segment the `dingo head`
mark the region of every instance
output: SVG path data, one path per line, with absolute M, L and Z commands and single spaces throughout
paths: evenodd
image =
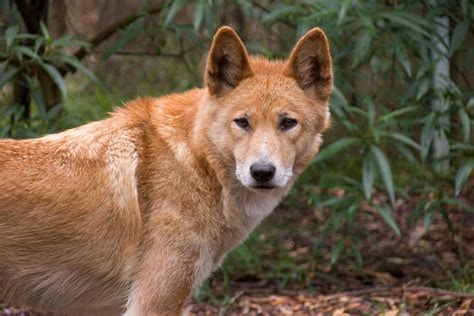
M 206 133 L 212 144 L 223 168 L 232 168 L 235 176 L 243 187 L 257 190 L 261 189 L 288 188 L 294 180 L 304 169 L 318 150 L 321 143 L 321 133 L 328 127 L 329 121 L 328 100 L 332 91 L 333 78 L 332 73 L 332 65 L 328 42 L 322 29 L 315 28 L 306 33 L 298 42 L 287 61 L 270 61 L 263 58 L 249 56 L 242 42 L 235 32 L 230 27 L 222 27 L 215 35 L 208 57 L 205 78 L 209 96 L 205 105 Z

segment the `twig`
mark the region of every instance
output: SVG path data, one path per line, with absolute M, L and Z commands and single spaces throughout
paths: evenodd
M 160 57 L 173 58 L 181 58 L 183 54 L 169 53 L 164 53 L 160 52 L 160 53 L 145 51 L 135 51 L 119 50 L 121 51 L 116 51 L 112 54 L 117 55 L 140 56 Z M 95 49 L 90 52 L 91 54 L 98 53 L 100 54 L 105 52 L 108 50 L 102 49 Z
M 88 41 L 93 47 L 97 46 L 104 41 L 109 38 L 119 30 L 135 21 L 137 19 L 145 15 L 151 15 L 160 12 L 164 6 L 161 4 L 156 6 L 152 7 L 147 10 L 139 12 L 133 13 L 117 21 L 100 32 L 88 40 Z M 86 48 L 83 47 L 73 54 L 76 58 L 81 59 L 85 57 L 88 52 Z
M 448 296 L 460 298 L 474 298 L 474 294 L 458 292 L 434 288 L 421 286 L 402 287 L 402 286 L 395 287 L 391 286 L 377 286 L 379 287 L 366 288 L 357 290 L 341 292 L 333 294 L 327 295 L 323 295 L 319 296 L 320 299 L 327 300 L 331 300 L 346 296 L 358 296 L 379 293 L 383 293 L 388 292 L 392 293 L 397 292 L 411 292 L 409 293 L 423 292 L 428 293 L 434 296 Z M 290 291 L 281 291 L 282 294 L 293 295 L 297 295 L 302 293 Z
M 440 289 L 428 287 L 419 286 L 417 287 L 409 287 L 404 290 L 407 292 L 427 292 L 436 296 L 449 296 L 463 298 L 474 298 L 474 294 L 469 293 L 465 293 L 459 292 Z

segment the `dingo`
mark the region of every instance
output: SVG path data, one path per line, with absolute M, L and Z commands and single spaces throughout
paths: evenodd
M 111 114 L 109 118 L 60 133 L 29 140 L 0 140 L 0 299 L 7 303 L 49 312 L 74 314 L 179 315 L 187 298 L 221 263 L 227 252 L 242 242 L 248 235 L 276 206 L 319 149 L 321 137 L 329 122 L 328 102 L 333 86 L 332 65 L 328 41 L 320 28 L 312 29 L 300 39 L 287 61 L 270 61 L 264 58 L 249 56 L 241 40 L 230 27 L 222 27 L 215 35 L 208 57 L 205 73 L 205 88 L 157 98 L 137 99 Z

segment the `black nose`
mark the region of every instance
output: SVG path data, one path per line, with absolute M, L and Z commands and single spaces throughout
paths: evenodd
M 250 166 L 250 172 L 252 177 L 259 183 L 264 183 L 268 182 L 274 177 L 276 168 L 273 164 L 269 163 L 255 163 Z

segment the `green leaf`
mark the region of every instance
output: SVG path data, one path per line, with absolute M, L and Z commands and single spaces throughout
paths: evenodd
M 467 110 L 471 110 L 469 109 L 474 108 L 474 97 L 471 97 L 468 101 L 466 107 Z
M 55 118 L 60 114 L 63 109 L 63 105 L 60 103 L 58 104 L 57 104 L 50 109 L 49 110 L 47 113 L 47 121 L 48 121 Z
M 321 150 L 320 152 L 313 161 L 313 163 L 320 163 L 332 157 L 342 151 L 354 145 L 358 144 L 362 141 L 361 140 L 357 138 L 346 137 L 346 138 L 339 139 L 339 140 L 329 145 Z
M 337 25 L 340 26 L 344 20 L 345 16 L 346 16 L 347 12 L 352 5 L 352 0 L 345 0 L 343 1 L 342 1 L 338 16 Z
M 5 32 L 5 35 L 6 51 L 10 51 L 9 50 L 18 32 L 18 26 L 9 26 Z
M 446 223 L 448 227 L 449 232 L 452 234 L 454 234 L 454 228 L 451 219 L 450 219 L 446 209 L 442 207 L 441 206 L 440 211 L 441 213 L 443 218 Z
M 61 37 L 53 40 L 52 45 L 59 47 L 68 47 L 75 46 L 87 48 L 92 46 L 92 44 L 88 42 L 76 39 L 73 35 L 65 35 Z
M 365 156 L 363 162 L 362 174 L 363 186 L 364 195 L 366 200 L 370 201 L 372 194 L 373 186 L 375 178 L 375 170 L 376 172 L 375 166 L 371 152 L 368 152 Z
M 386 205 L 380 205 L 376 207 L 376 209 L 382 218 L 395 233 L 399 236 L 401 236 L 401 233 L 399 228 L 395 220 L 392 215 L 390 208 Z
M 361 31 L 359 35 L 356 40 L 356 44 L 354 50 L 354 54 L 352 66 L 353 69 L 357 67 L 366 57 L 370 49 L 372 42 L 373 38 L 371 33 L 366 31 Z
M 363 259 L 362 255 L 358 249 L 356 244 L 351 239 L 350 245 L 352 252 L 354 255 L 356 260 L 357 268 L 360 269 L 363 267 Z
M 171 5 L 169 9 L 164 22 L 164 26 L 169 26 L 177 14 L 188 2 L 188 0 L 174 0 Z
M 337 261 L 341 253 L 344 248 L 344 242 L 341 238 L 332 248 L 331 252 L 331 256 L 329 264 L 330 266 L 334 265 Z
M 355 106 L 349 106 L 343 109 L 349 112 L 357 114 L 363 117 L 368 119 L 368 114 L 363 110 Z
M 372 144 L 371 149 L 371 153 L 374 159 L 377 166 L 385 187 L 390 198 L 392 204 L 394 204 L 395 200 L 394 186 L 393 181 L 392 174 L 389 163 L 383 151 L 378 147 Z
M 404 43 L 402 39 L 398 38 L 392 43 L 394 44 L 395 52 L 395 56 L 398 62 L 401 66 L 405 72 L 408 77 L 411 77 L 412 75 L 410 60 L 407 53 L 405 44 Z
M 0 74 L 0 91 L 6 83 L 10 81 L 19 73 L 20 69 L 13 67 L 12 67 L 7 71 L 2 71 Z
M 205 0 L 200 0 L 195 3 L 194 21 L 193 22 L 194 31 L 196 31 L 197 32 L 200 28 L 204 15 L 204 8 L 206 5 L 207 1 Z
M 44 42 L 44 38 L 40 37 L 37 37 L 34 42 L 34 51 L 37 55 L 38 53 L 40 48 L 43 44 Z
M 296 13 L 300 11 L 300 6 L 294 5 L 287 5 L 283 4 L 285 5 L 280 5 L 267 14 L 265 16 L 262 21 L 264 23 L 272 23 L 277 21 L 281 19 L 287 18 L 288 16 Z
M 404 144 L 400 143 L 395 143 L 394 145 L 395 147 L 402 156 L 415 165 L 419 163 L 413 154 Z
M 337 100 L 339 104 L 343 107 L 348 107 L 349 105 L 349 104 L 345 96 L 339 88 L 335 85 L 334 86 L 332 96 L 331 96 L 333 100 Z M 473 100 L 474 102 L 474 97 Z
M 422 161 L 425 161 L 428 156 L 429 150 L 431 146 L 433 138 L 434 138 L 435 126 L 435 117 L 436 119 L 435 113 L 431 113 L 426 117 L 426 121 L 422 129 L 420 142 L 421 148 L 421 155 Z
M 103 59 L 107 59 L 113 54 L 121 49 L 127 44 L 138 36 L 138 35 L 141 30 L 145 18 L 141 17 L 132 22 L 122 33 L 120 38 L 116 41 L 113 44 L 110 48 L 106 50 L 102 56 Z
M 64 80 L 62 76 L 59 72 L 53 65 L 45 63 L 41 63 L 40 65 L 54 82 L 59 89 L 64 99 L 65 98 L 67 97 L 67 89 Z
M 470 159 L 459 168 L 456 173 L 455 180 L 455 196 L 458 196 L 461 191 L 462 187 L 464 183 L 468 178 L 471 172 L 474 167 L 474 159 Z
M 40 26 L 41 32 L 44 37 L 47 41 L 49 43 L 53 42 L 52 41 L 52 39 L 45 24 L 41 21 L 40 22 Z
M 426 78 L 422 80 L 419 85 L 418 88 L 416 96 L 416 100 L 420 100 L 423 96 L 425 96 L 428 91 L 430 87 L 431 83 L 429 79 Z
M 46 108 L 43 95 L 41 91 L 39 83 L 36 77 L 25 76 L 25 78 L 28 83 L 32 97 L 33 101 L 34 100 L 38 110 L 40 116 L 42 120 L 47 121 Z
M 347 209 L 346 213 L 348 222 L 350 223 L 352 222 L 354 217 L 359 209 L 361 200 L 357 198 L 355 198 Z
M 445 197 L 442 200 L 444 203 L 455 206 L 461 209 L 474 213 L 474 207 L 471 205 L 465 202 L 460 199 Z
M 420 16 L 412 14 L 400 12 L 401 11 L 393 11 L 389 12 L 383 13 L 380 16 L 386 19 L 390 22 L 406 29 L 402 31 L 408 32 L 413 31 L 428 38 L 432 36 L 426 29 L 429 25 L 423 23 L 423 19 Z
M 431 224 L 436 207 L 430 203 L 428 203 L 425 207 L 425 212 L 423 220 L 424 227 L 424 231 L 427 232 Z
M 25 55 L 29 57 L 34 60 L 38 60 L 40 58 L 39 55 L 30 48 L 26 46 L 21 45 L 14 47 L 15 52 Z
M 378 121 L 381 126 L 385 125 L 385 124 L 390 122 L 396 118 L 402 115 L 416 111 L 419 108 L 416 106 L 408 106 L 410 107 L 405 107 L 388 113 L 384 115 L 379 117 Z
M 76 58 L 72 55 L 68 55 L 64 54 L 66 55 L 60 55 L 59 58 L 64 62 L 70 65 L 76 69 L 84 74 L 92 80 L 97 82 L 97 77 L 82 63 Z
M 448 51 L 448 56 L 452 56 L 452 55 L 461 45 L 464 40 L 468 30 L 469 30 L 469 26 L 470 22 L 469 19 L 465 19 L 465 20 L 457 24 L 452 33 L 450 45 Z
M 381 135 L 388 137 L 412 147 L 418 151 L 422 150 L 421 149 L 420 145 L 413 140 L 409 137 L 401 133 L 397 132 L 381 132 Z
M 370 127 L 372 127 L 375 120 L 375 107 L 373 102 L 370 98 L 368 101 L 367 99 L 367 113 L 368 123 Z
M 467 144 L 470 138 L 470 133 L 471 123 L 468 115 L 466 111 L 462 108 L 461 108 L 458 113 L 462 128 L 463 134 L 463 142 Z

